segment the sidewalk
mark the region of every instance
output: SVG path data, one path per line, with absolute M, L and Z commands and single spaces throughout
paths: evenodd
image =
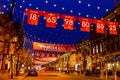
M 64 75 L 65 73 L 65 75 L 69 75 L 79 77 L 84 77 L 91 78 L 93 80 L 106 80 L 106 75 L 105 77 L 104 75 L 102 79 L 99 75 L 98 77 L 96 76 L 87 76 L 80 74 L 78 74 L 75 72 L 67 74 L 64 72 L 59 72 Z M 115 77 L 113 76 L 109 76 L 108 78 L 107 76 L 108 80 L 115 80 Z M 120 77 L 117 77 L 117 80 L 120 80 Z
M 9 79 L 10 80 L 21 80 L 27 76 L 27 73 L 24 73 L 24 74 L 17 76 L 13 76 L 13 79 L 10 79 L 10 76 Z
M 7 73 L 9 72 L 8 71 L 2 70 L 0 70 L 0 80 L 21 80 L 28 74 L 26 73 L 25 73 L 21 75 L 17 76 L 13 75 L 13 79 L 11 79 L 11 75 Z

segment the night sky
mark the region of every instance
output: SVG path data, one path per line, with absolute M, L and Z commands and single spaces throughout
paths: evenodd
M 44 11 L 56 13 L 69 15 L 78 17 L 82 17 L 96 19 L 100 19 L 111 11 L 114 7 L 114 0 L 15 0 L 16 2 L 14 11 L 13 15 L 13 19 L 16 23 L 16 21 L 20 21 L 22 23 L 24 32 L 25 32 L 27 42 L 28 41 L 31 45 L 31 42 L 36 41 L 47 43 L 58 44 L 66 44 L 73 45 L 79 42 L 84 39 L 90 39 L 89 32 L 84 32 L 80 31 L 80 24 L 78 20 L 75 21 L 74 26 L 74 30 L 65 30 L 63 27 L 63 22 L 62 18 L 58 19 L 56 28 L 50 28 L 46 27 L 44 16 L 41 16 L 39 20 L 39 24 L 37 26 L 33 25 L 31 25 L 27 24 L 27 17 L 25 14 L 25 9 L 27 8 L 35 10 L 39 10 Z M 10 12 L 12 4 L 12 0 L 0 0 L 0 6 L 2 6 L 0 12 L 5 13 L 6 13 Z M 117 0 L 117 2 L 120 2 L 120 0 Z

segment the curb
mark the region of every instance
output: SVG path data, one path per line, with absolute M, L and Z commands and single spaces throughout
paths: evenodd
M 20 80 L 24 79 L 27 75 L 27 73 L 25 73 L 22 77 L 21 75 L 20 78 L 17 79 Z

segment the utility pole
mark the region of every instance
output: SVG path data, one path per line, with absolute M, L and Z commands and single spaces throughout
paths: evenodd
M 13 61 L 13 55 L 11 53 L 11 79 L 13 79 L 13 63 L 12 65 Z
M 13 54 L 11 54 L 11 79 L 13 79 Z M 15 4 L 15 0 L 12 0 L 12 6 L 10 14 L 11 19 L 12 17 L 12 15 L 14 11 Z M 10 28 L 9 29 L 10 31 Z M 9 40 L 9 42 L 10 42 L 10 41 Z M 9 48 L 10 48 L 10 47 L 9 46 Z

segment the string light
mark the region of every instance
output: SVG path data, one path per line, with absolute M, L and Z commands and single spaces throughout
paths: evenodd
M 88 4 L 88 8 L 89 7 L 92 5 Z
M 71 13 L 73 13 L 73 10 L 70 10 Z
M 56 4 L 54 4 L 54 7 L 56 7 Z
M 99 18 L 104 15 L 103 14 L 106 14 L 107 11 L 107 13 L 114 8 L 111 7 L 115 5 L 111 5 L 108 9 L 108 6 L 103 4 L 105 4 L 104 0 L 102 4 L 98 4 L 97 2 L 94 2 L 95 5 L 91 5 L 94 3 L 90 1 L 89 3 L 85 1 L 79 0 L 76 2 L 79 4 L 76 4 L 77 9 L 74 8 L 73 5 L 69 4 L 71 5 L 70 7 L 66 6 L 66 4 L 65 3 L 61 4 L 58 3 L 60 2 L 54 2 L 54 5 L 51 0 L 50 3 L 48 0 L 44 0 L 45 3 L 42 3 L 46 6 L 43 7 L 43 5 L 39 5 L 39 6 L 36 4 L 33 3 L 37 1 L 36 0 L 34 1 L 30 0 L 32 1 L 30 2 L 26 0 L 21 0 L 23 1 L 19 3 L 21 4 L 17 3 L 20 1 L 15 2 L 18 4 L 16 4 L 19 8 L 16 9 L 15 7 L 15 15 L 16 17 L 17 15 L 18 19 L 15 17 L 15 20 L 20 20 L 21 19 L 21 15 L 23 11 L 24 13 L 25 8 L 29 8 L 32 9 L 30 8 L 34 9 L 43 10 L 47 11 L 47 8 L 49 12 L 50 10 L 49 11 L 51 5 L 51 8 L 54 8 L 50 11 L 52 12 L 59 13 L 61 13 L 60 9 L 64 10 L 64 13 L 62 11 L 62 14 L 67 14 L 67 13 L 70 14 L 67 12 L 67 8 L 69 8 L 68 12 L 69 11 L 71 13 L 73 13 L 74 10 L 74 14 L 75 13 L 78 15 L 73 14 L 76 16 L 80 16 L 91 17 L 95 19 Z M 71 44 L 73 40 L 67 41 L 66 38 L 71 39 L 73 39 L 69 37 L 70 35 L 74 34 L 73 38 L 77 37 L 78 37 L 80 41 L 80 37 L 79 37 L 75 34 L 83 35 L 80 33 L 81 34 L 77 33 L 74 33 L 74 30 L 73 32 L 71 31 L 64 31 L 63 28 L 59 28 L 61 29 L 54 29 L 52 34 L 53 38 L 52 36 L 52 43 L 50 39 L 48 39 L 48 43 L 50 41 L 52 44 L 55 40 L 55 38 L 59 38 L 56 40 L 60 40 L 60 44 L 61 42 L 62 44 L 61 39 L 62 37 L 64 42 L 63 43 L 66 43 Z M 36 30 L 35 32 L 36 34 L 38 31 L 38 35 L 39 35 L 39 31 L 41 35 L 41 33 L 44 34 L 48 35 L 46 34 L 48 33 L 44 33 L 46 28 L 42 26 L 46 24 L 42 22 L 45 18 L 44 16 L 44 19 L 40 21 L 38 22 L 40 22 L 37 29 L 41 29 L 40 30 Z M 7 12 L 10 11 L 10 7 L 13 5 L 10 3 L 10 0 L 7 0 L 7 3 L 3 6 Z M 32 25 L 27 25 L 27 20 L 23 19 L 26 20 L 23 22 L 25 22 L 23 26 L 27 26 L 28 29 L 33 28 L 35 28 L 30 26 Z M 25 31 L 26 35 L 33 37 L 37 35 L 33 35 L 34 33 L 32 32 L 27 33 L 26 31 L 29 31 L 27 30 Z M 59 35 L 64 33 L 65 34 L 58 37 L 54 37 L 57 35 L 54 35 L 54 32 L 57 30 L 59 31 L 58 35 Z M 38 36 L 34 39 L 37 39 L 42 41 L 41 38 L 43 39 L 42 36 Z M 59 24 L 59 22 L 55 23 L 59 26 L 63 27 L 65 25 L 61 24 Z M 47 28 L 49 34 L 50 31 L 51 32 L 51 29 Z M 102 14 L 97 14 L 99 13 L 97 12 L 101 11 Z M 95 13 L 92 9 L 94 8 L 96 12 Z M 92 10 L 94 14 L 91 14 L 91 12 Z M 78 29 L 76 27 L 76 24 L 74 29 Z M 109 0 L 109 4 L 113 4 L 110 2 Z M 26 6 L 23 5 L 26 4 Z M 78 23 L 79 25 L 81 24 L 79 23 Z M 55 12 L 54 10 L 55 7 Z M 83 12 L 84 14 L 81 13 Z M 59 41 L 55 41 L 58 42 L 59 42 Z M 100 8 L 101 10 L 99 10 Z M 62 23 L 62 21 L 60 22 Z M 32 29 L 31 31 L 33 31 Z M 49 36 L 45 36 L 47 37 Z M 7 4 L 8 3 L 10 4 Z M 26 19 L 26 16 L 25 17 Z
M 62 11 L 63 10 L 66 8 L 62 7 Z
M 81 15 L 80 11 L 78 14 L 79 15 Z

